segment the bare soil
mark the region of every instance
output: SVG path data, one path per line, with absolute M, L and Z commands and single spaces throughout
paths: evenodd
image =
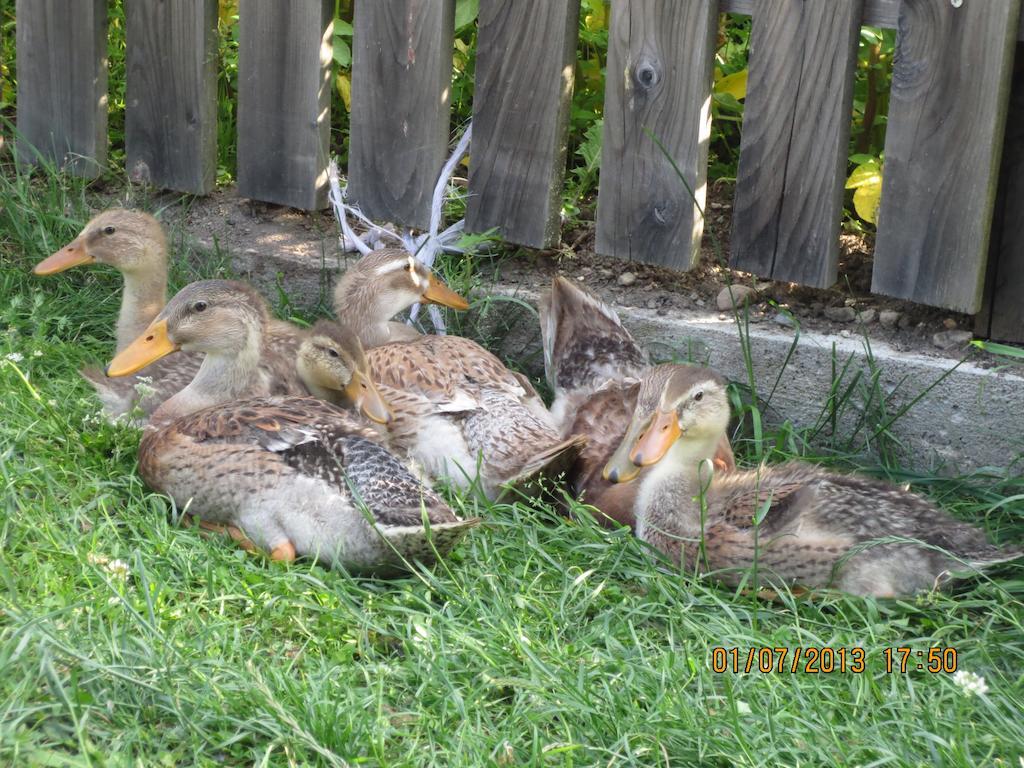
M 793 329 L 787 315 L 794 317 L 801 328 L 845 336 L 862 334 L 859 321 L 836 322 L 825 316 L 828 308 L 848 306 L 858 313 L 874 309 L 874 318 L 865 325 L 872 339 L 881 339 L 900 349 L 958 358 L 961 348 L 945 352 L 935 347 L 931 338 L 940 331 L 974 328 L 971 316 L 870 294 L 873 243 L 871 237 L 849 231 L 841 235 L 840 279 L 831 289 L 821 290 L 760 279 L 750 274 L 730 269 L 719 262 L 710 234 L 706 233 L 699 265 L 688 273 L 599 255 L 594 252 L 594 222 L 587 221 L 564 233 L 560 248 L 542 251 L 508 246 L 489 263 L 488 274 L 493 270 L 501 283 L 541 288 L 556 274 L 563 274 L 583 283 L 616 306 L 644 308 L 665 315 L 681 309 L 721 314 L 715 300 L 727 284 L 744 284 L 758 289 L 758 301 L 749 307 L 750 323 L 771 323 L 777 330 Z M 329 212 L 307 213 L 241 198 L 229 187 L 204 198 L 182 199 L 165 195 L 152 202 L 167 207 L 162 217 L 178 226 L 201 247 L 214 248 L 255 259 L 279 250 L 310 259 L 311 265 L 332 268 L 345 260 L 337 247 L 337 225 Z M 718 184 L 709 188 L 707 229 L 717 238 L 722 255 L 728 259 L 732 212 L 732 185 Z M 900 313 L 898 323 L 884 328 L 878 320 L 884 310 Z

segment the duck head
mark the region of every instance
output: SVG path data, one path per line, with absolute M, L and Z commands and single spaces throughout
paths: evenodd
M 321 320 L 314 326 L 300 347 L 297 360 L 297 369 L 300 377 L 311 392 L 322 399 L 341 405 L 357 409 L 374 422 L 385 424 L 392 419 L 392 412 L 372 381 L 368 362 L 361 344 L 355 333 L 339 323 Z
M 112 266 L 126 274 L 145 274 L 153 272 L 160 274 L 166 271 L 166 239 L 160 223 L 150 214 L 139 211 L 120 209 L 112 209 L 103 212 L 92 218 L 77 237 L 67 245 L 36 265 L 33 270 L 34 274 L 44 276 L 59 273 L 80 265 L 101 264 Z
M 644 377 L 631 423 L 621 444 L 603 470 L 604 479 L 614 483 L 626 482 L 637 476 L 641 469 L 661 462 L 674 446 L 681 441 L 705 451 L 710 460 L 725 438 L 730 415 L 725 379 L 712 370 L 697 366 L 663 365 L 651 369 Z
M 179 350 L 232 357 L 240 355 L 247 350 L 258 350 L 269 315 L 265 301 L 254 288 L 242 282 L 222 280 L 204 280 L 188 285 L 172 298 L 141 335 L 115 357 L 107 367 L 107 375 L 113 377 L 131 375 L 159 359 Z

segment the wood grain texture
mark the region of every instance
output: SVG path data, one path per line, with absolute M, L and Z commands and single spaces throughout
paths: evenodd
M 369 217 L 422 228 L 428 227 L 431 195 L 448 150 L 454 16 L 454 0 L 357 0 L 355 12 L 348 181 L 350 196 Z
M 733 267 L 775 279 L 820 287 L 832 286 L 837 277 L 839 231 L 842 217 L 844 187 L 852 109 L 852 89 L 863 0 L 828 5 L 813 0 L 762 0 L 761 11 L 753 20 L 749 74 L 734 210 L 730 263 Z
M 968 1 L 956 9 L 946 0 L 904 0 L 901 8 L 885 149 L 884 179 L 871 291 L 970 313 L 980 308 L 1009 94 L 1015 33 L 1020 11 L 1020 0 Z
M 597 222 L 597 252 L 689 270 L 696 261 L 703 232 L 702 210 L 705 202 L 712 74 L 718 18 L 718 0 L 684 0 L 668 3 L 652 0 L 620 0 L 612 4 L 605 98 L 605 112 Z M 683 182 L 652 136 L 658 139 L 683 175 Z
M 77 174 L 91 178 L 98 175 L 107 158 L 107 12 L 105 0 L 81 0 L 72 4 L 62 0 L 17 0 L 15 8 L 16 21 L 17 93 L 17 129 L 27 146 L 19 153 L 22 160 L 30 162 L 51 161 Z
M 240 5 L 238 92 L 238 190 L 242 196 L 307 210 L 322 209 L 327 203 L 334 3 L 330 0 L 294 0 L 286 5 L 275 0 L 246 0 Z
M 186 193 L 205 194 L 213 190 L 216 175 L 217 67 L 217 0 L 132 0 L 125 3 L 127 63 L 125 134 L 128 173 L 132 180 Z
M 900 0 L 865 0 L 863 15 L 863 25 L 887 28 L 895 28 L 898 22 L 899 4 Z M 748 15 L 756 15 L 760 0 L 721 0 L 722 12 L 738 13 Z M 1024 40 L 1024 18 L 1021 18 L 1017 36 L 1019 40 Z
M 1024 44 L 1018 43 L 1015 60 L 1011 96 L 1008 113 L 1000 185 L 992 234 L 987 281 L 984 305 L 976 320 L 975 331 L 977 335 L 999 341 L 1024 343 Z
M 479 9 L 471 155 L 466 219 L 469 230 L 479 232 L 496 227 L 505 240 L 534 247 L 549 247 L 559 242 L 562 183 L 564 179 L 568 122 L 575 67 L 579 0 L 481 0 Z

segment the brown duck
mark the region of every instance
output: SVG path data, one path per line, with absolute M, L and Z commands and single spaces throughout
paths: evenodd
M 585 440 L 578 436 L 563 438 L 536 391 L 525 376 L 511 371 L 478 343 L 458 336 L 416 336 L 409 340 L 380 344 L 391 316 L 423 298 L 438 300 L 450 307 L 465 308 L 469 304 L 429 273 L 404 250 L 373 251 L 350 268 L 334 292 L 337 314 L 365 346 L 371 378 L 380 387 L 396 416 L 392 429 L 391 444 L 420 466 L 432 478 L 446 478 L 463 489 L 477 482 L 487 498 L 496 499 L 506 486 L 524 488 L 539 476 L 557 476 L 573 462 Z
M 597 517 L 604 523 L 634 526 L 634 507 L 638 483 L 618 484 L 610 482 L 602 476 L 602 470 L 624 438 L 635 407 L 641 379 L 649 369 L 647 356 L 624 327 L 615 311 L 607 304 L 563 277 L 555 277 L 550 293 L 542 297 L 540 304 L 541 330 L 546 376 L 555 396 L 551 410 L 562 435 L 584 435 L 588 440 L 568 475 L 574 495 L 603 513 Z M 723 471 L 736 468 L 728 437 L 724 434 L 715 456 L 716 465 Z
M 729 584 L 739 584 L 756 566 L 762 580 L 810 588 L 834 588 L 858 595 L 889 597 L 931 589 L 955 575 L 973 572 L 1019 557 L 1021 552 L 992 546 L 981 529 L 954 519 L 923 498 L 886 482 L 833 472 L 799 462 L 724 473 L 715 472 L 711 463 L 731 416 L 724 378 L 705 368 L 664 365 L 645 373 L 627 435 L 604 470 L 610 482 L 628 482 L 643 470 L 635 502 L 636 534 L 689 570 L 712 574 Z
M 96 264 L 112 266 L 123 276 L 122 300 L 116 328 L 116 350 L 121 353 L 164 308 L 167 298 L 167 248 L 165 234 L 159 222 L 150 214 L 137 210 L 111 209 L 94 216 L 74 240 L 35 266 L 33 273 L 44 276 L 56 274 L 78 266 Z M 184 354 L 154 363 L 136 377 L 116 382 L 107 379 L 100 368 L 88 367 L 81 371 L 83 377 L 94 387 L 108 417 L 115 418 L 139 409 L 144 417 L 190 382 L 199 368 L 201 354 Z

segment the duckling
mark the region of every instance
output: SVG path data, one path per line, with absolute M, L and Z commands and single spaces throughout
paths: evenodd
M 391 321 L 392 317 L 417 303 L 433 303 L 459 310 L 467 310 L 469 303 L 437 278 L 427 266 L 420 262 L 410 253 L 402 249 L 389 248 L 376 250 L 366 255 L 346 270 L 336 286 L 334 294 L 334 309 L 338 321 L 358 332 L 360 343 L 367 349 L 391 342 L 417 340 L 422 334 L 407 324 Z
M 627 435 L 603 471 L 612 483 L 629 481 L 646 468 L 636 498 L 636 534 L 677 563 L 737 585 L 755 565 L 764 579 L 809 588 L 836 588 L 859 596 L 894 597 L 933 588 L 950 578 L 1020 557 L 1022 553 L 990 545 L 981 529 L 954 519 L 927 500 L 908 491 L 877 480 L 832 472 L 799 461 L 747 471 L 716 473 L 710 464 L 731 416 L 724 378 L 705 368 L 662 365 L 645 374 Z
M 285 388 L 268 363 L 260 336 L 267 319 L 261 298 L 247 286 L 223 281 L 206 281 L 187 287 L 173 299 L 140 339 L 145 354 L 156 354 L 163 349 L 187 346 L 207 354 L 195 381 L 156 412 L 139 445 L 139 471 L 146 483 L 201 519 L 202 527 L 228 533 L 243 545 L 268 551 L 272 559 L 289 561 L 301 556 L 317 557 L 328 564 L 361 571 L 394 570 L 415 559 L 429 562 L 437 554 L 446 554 L 478 520 L 460 520 L 442 500 L 381 444 L 378 432 L 355 416 L 313 397 L 247 397 Z M 363 414 L 375 422 L 390 418 L 371 381 L 352 368 L 335 384 L 353 393 Z M 112 374 L 131 369 L 137 351 L 133 343 L 112 364 Z
M 576 455 L 583 442 L 578 436 L 562 441 L 549 423 L 538 417 L 521 400 L 522 392 L 511 377 L 500 377 L 501 363 L 474 344 L 470 354 L 452 355 L 453 348 L 466 350 L 469 340 L 452 337 L 425 336 L 410 344 L 395 343 L 368 350 L 362 358 L 352 331 L 324 320 L 314 326 L 299 352 L 299 372 L 310 391 L 338 405 L 359 406 L 364 402 L 368 379 L 375 383 L 392 418 L 386 423 L 390 448 L 418 464 L 431 479 L 447 478 L 460 487 L 469 487 L 478 471 L 481 487 L 487 498 L 498 498 L 506 486 L 535 490 L 534 478 L 560 475 Z M 344 386 L 332 382 L 353 382 Z
M 40 276 L 52 275 L 81 265 L 96 264 L 109 265 L 121 272 L 124 283 L 121 306 L 116 327 L 116 351 L 121 352 L 143 331 L 165 306 L 167 290 L 167 249 L 165 233 L 159 222 L 147 212 L 111 208 L 93 217 L 73 241 L 36 265 L 32 272 Z M 115 418 L 138 409 L 146 416 L 193 379 L 201 364 L 201 354 L 182 354 L 173 359 L 159 361 L 138 376 L 116 383 L 106 379 L 99 368 L 87 367 L 80 374 L 95 388 L 107 417 Z
M 271 322 L 266 302 L 254 288 L 240 281 L 206 280 L 193 283 L 179 291 L 136 340 L 115 356 L 105 371 L 111 378 L 128 376 L 178 350 L 205 355 L 192 381 L 153 411 L 149 423 L 159 425 L 200 409 L 244 398 L 274 395 L 308 395 L 297 373 L 295 359 L 304 332 L 285 323 Z
M 648 357 L 622 324 L 616 312 L 607 304 L 566 278 L 559 276 L 554 278 L 551 291 L 542 297 L 539 306 L 546 378 L 555 396 L 550 412 L 563 435 L 585 435 L 588 441 L 567 475 L 574 496 L 599 510 L 598 520 L 607 525 L 635 525 L 634 507 L 638 483 L 613 484 L 602 476 L 602 470 L 624 437 L 635 407 L 641 379 L 649 369 Z M 736 468 L 728 437 L 724 435 L 715 456 L 716 465 L 722 472 Z
M 405 250 L 385 249 L 369 253 L 350 268 L 336 286 L 335 305 L 339 319 L 356 333 L 365 348 L 373 382 L 390 391 L 392 409 L 398 409 L 395 392 L 403 393 L 404 407 L 392 426 L 392 445 L 400 447 L 433 478 L 445 477 L 465 489 L 477 474 L 486 497 L 496 499 L 504 486 L 524 488 L 538 476 L 556 477 L 572 462 L 585 441 L 577 436 L 562 438 L 538 393 L 525 376 L 511 371 L 478 343 L 456 336 L 416 336 L 407 341 L 391 340 L 389 318 L 418 301 L 427 300 L 457 309 L 466 309 L 469 302 L 448 288 Z

